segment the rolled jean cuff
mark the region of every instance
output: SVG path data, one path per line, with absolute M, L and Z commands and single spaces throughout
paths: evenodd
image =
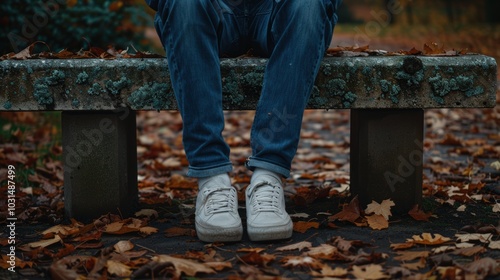
M 227 163 L 221 164 L 202 168 L 190 166 L 189 167 L 188 171 L 187 176 L 192 177 L 200 178 L 218 175 L 220 174 L 227 173 L 231 172 L 233 168 L 231 163 L 229 162 Z
M 290 177 L 290 169 L 288 168 L 283 167 L 277 164 L 271 163 L 270 162 L 255 158 L 256 157 L 250 157 L 246 162 L 245 164 L 247 168 L 253 171 L 256 168 L 260 168 L 265 169 L 269 171 L 275 172 L 282 175 L 282 176 L 286 178 Z

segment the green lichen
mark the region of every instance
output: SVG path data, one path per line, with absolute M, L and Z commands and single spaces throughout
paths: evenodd
M 77 99 L 73 99 L 72 102 L 72 106 L 75 107 L 79 107 L 80 103 L 81 102 Z
M 94 83 L 90 89 L 86 92 L 90 95 L 99 95 L 101 93 L 106 93 L 106 92 L 101 86 L 99 83 Z
M 116 95 L 120 93 L 121 89 L 122 89 L 131 85 L 131 82 L 125 77 L 121 77 L 120 80 L 116 81 L 108 80 L 105 85 L 106 89 L 114 95 Z
M 82 72 L 77 75 L 76 84 L 82 84 L 87 83 L 88 79 L 89 79 L 89 75 L 84 71 Z
M 401 86 L 405 87 L 412 88 L 420 87 L 420 85 L 424 78 L 424 72 L 422 68 L 421 70 L 417 71 L 413 74 L 410 74 L 404 71 L 398 71 L 395 76 L 395 78 L 399 81 Z
M 150 107 L 159 110 L 167 108 L 171 108 L 171 101 L 172 97 L 170 95 L 172 94 L 170 85 L 166 83 L 150 83 L 141 87 L 135 91 L 129 96 L 128 101 L 132 106 L 134 108 L 138 109 L 142 109 Z
M 372 68 L 368 66 L 365 66 L 362 71 L 362 74 L 366 76 L 369 76 L 372 70 Z
M 231 104 L 239 105 L 245 101 L 245 95 L 241 93 L 244 92 L 251 96 L 259 94 L 262 89 L 262 84 L 264 73 L 260 71 L 256 72 L 256 71 L 245 74 L 237 74 L 231 71 L 230 75 L 223 79 L 223 84 L 222 91 L 224 96 L 228 98 Z
M 8 110 L 12 108 L 12 103 L 10 101 L 6 101 L 3 106 L 5 110 L 6 109 Z
M 471 76 L 467 76 L 461 75 L 455 78 L 448 79 L 442 78 L 438 72 L 435 77 L 430 77 L 428 80 L 431 86 L 432 92 L 432 99 L 440 104 L 444 104 L 444 97 L 453 91 L 459 91 L 464 92 L 467 97 L 475 96 L 484 93 L 484 88 L 480 86 L 474 87 L 474 78 Z
M 28 74 L 32 74 L 34 72 L 31 66 L 27 66 L 27 72 Z
M 386 98 L 386 94 L 391 100 L 394 104 L 398 104 L 400 102 L 399 101 L 398 97 L 401 92 L 401 88 L 397 85 L 390 82 L 386 80 L 380 80 L 380 84 L 381 92 L 382 92 L 381 97 Z
M 33 94 L 35 98 L 40 105 L 50 105 L 54 103 L 54 99 L 52 95 L 49 90 L 49 86 L 55 86 L 64 83 L 65 78 L 65 74 L 61 71 L 55 69 L 50 76 L 40 78 L 35 81 L 34 86 L 34 92 Z
M 350 108 L 357 98 L 357 95 L 356 95 L 350 91 L 345 80 L 341 79 L 332 79 L 325 86 L 329 92 L 333 93 L 334 96 L 340 96 L 341 98 L 341 102 L 344 108 Z M 316 98 L 317 102 L 323 102 L 318 104 L 324 104 L 328 101 L 325 97 L 325 100 Z
M 332 68 L 330 64 L 325 64 L 323 68 L 323 74 L 329 76 L 327 75 L 331 75 L 332 71 Z
M 450 74 L 454 74 L 454 69 L 451 67 L 449 67 L 446 71 L 446 73 Z

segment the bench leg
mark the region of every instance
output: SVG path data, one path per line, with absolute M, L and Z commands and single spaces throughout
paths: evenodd
M 394 214 L 406 213 L 416 204 L 421 204 L 422 188 L 423 138 L 423 128 L 424 118 L 422 109 L 352 109 L 351 113 L 350 182 L 352 195 L 358 195 L 360 204 L 363 208 L 373 200 L 380 203 L 385 199 L 392 199 L 396 205 L 392 208 Z
M 63 151 L 65 214 L 69 217 L 87 221 L 107 213 L 117 213 L 127 216 L 133 213 L 138 204 L 137 170 L 136 129 L 136 116 L 135 111 L 124 109 L 120 112 L 106 111 L 68 111 L 62 113 L 62 129 Z

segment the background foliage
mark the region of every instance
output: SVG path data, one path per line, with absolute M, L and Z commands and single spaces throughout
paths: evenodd
M 34 41 L 44 41 L 50 46 L 51 50 L 56 52 L 66 48 L 75 52 L 83 48 L 88 49 L 89 44 L 93 47 L 107 48 L 110 44 L 118 49 L 124 49 L 132 45 L 143 50 L 147 50 L 148 41 L 144 38 L 144 28 L 152 25 L 152 18 L 145 7 L 144 0 L 125 0 L 121 1 L 109 0 L 28 0 L 21 1 L 15 0 L 1 0 L 0 5 L 0 33 L 5 40 L 0 40 L 0 54 L 21 50 Z

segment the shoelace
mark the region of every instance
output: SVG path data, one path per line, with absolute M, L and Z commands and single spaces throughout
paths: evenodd
M 251 195 L 252 199 L 252 205 L 253 209 L 257 212 L 280 212 L 279 202 L 280 194 L 280 188 L 271 184 L 267 182 L 263 182 L 254 186 L 254 190 L 252 190 L 253 194 Z
M 207 202 L 207 209 L 208 213 L 212 214 L 224 212 L 229 212 L 233 211 L 234 203 L 236 199 L 236 192 L 234 188 L 230 187 L 223 187 L 219 188 L 215 188 L 211 189 L 205 191 Z

